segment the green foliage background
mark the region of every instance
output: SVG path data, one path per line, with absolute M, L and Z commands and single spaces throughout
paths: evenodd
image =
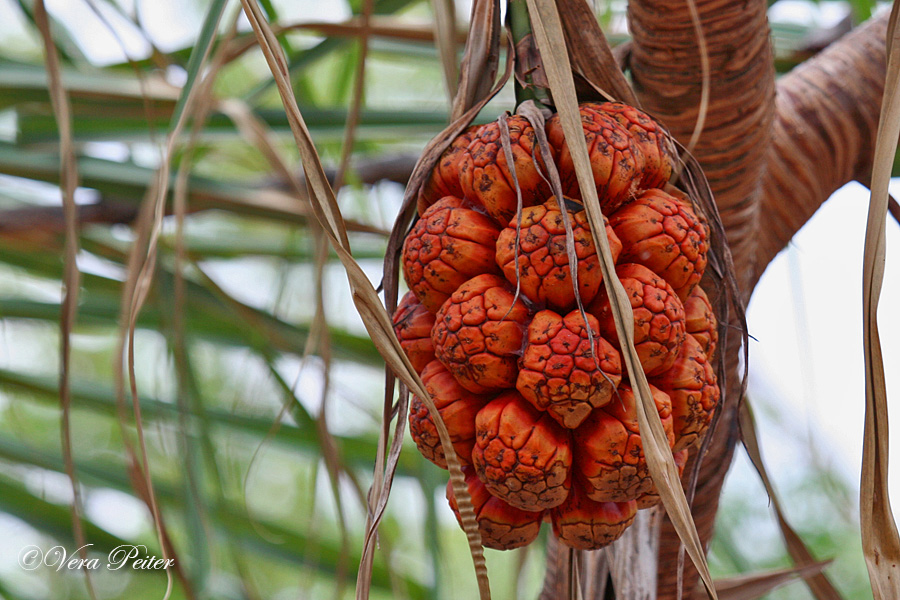
M 154 486 L 186 580 L 176 582 L 173 598 L 352 598 L 365 521 L 364 495 L 370 483 L 381 417 L 383 364 L 354 313 L 339 264 L 326 262 L 322 284 L 334 361 L 302 356 L 315 322 L 316 250 L 307 219 L 265 193 L 284 190 L 265 160 L 224 114 L 213 109 L 196 147 L 189 182 L 184 301 L 174 301 L 176 227 L 172 216 L 164 220 L 153 286 L 137 324 L 135 368 Z M 150 11 L 195 34 L 189 46 L 132 54 L 133 62 L 98 63 L 87 37 L 107 34 L 88 3 L 77 0 L 66 8 L 49 3 L 55 40 L 63 59 L 63 78 L 73 103 L 83 213 L 99 215 L 81 228 L 79 266 L 83 273 L 77 322 L 72 337 L 72 451 L 83 490 L 86 537 L 100 557 L 119 544 L 145 544 L 152 555 L 161 553 L 148 509 L 133 488 L 122 437 L 135 438 L 134 416 L 118 417 L 114 371 L 123 282 L 135 230 L 116 215 L 133 215 L 144 200 L 160 159 L 159 148 L 186 80 L 206 12 L 224 7 L 226 23 L 239 4 L 222 2 L 151 3 L 97 0 L 92 4 L 133 43 Z M 0 51 L 0 529 L 0 596 L 10 599 L 87 598 L 83 576 L 49 568 L 25 572 L 15 560 L 26 544 L 73 549 L 70 484 L 64 473 L 58 393 L 59 318 L 63 267 L 57 135 L 31 2 L 3 0 Z M 445 474 L 418 456 L 408 443 L 402 456 L 374 570 L 374 598 L 464 598 L 474 596 L 475 584 L 464 538 L 444 505 Z M 432 43 L 374 36 L 366 69 L 365 101 L 353 155 L 355 165 L 418 152 L 446 121 L 448 104 L 437 52 Z M 360 51 L 356 40 L 299 31 L 283 36 L 301 106 L 325 163 L 337 164 Z M 852 489 L 838 472 L 814 466 L 812 451 L 798 460 L 810 465 L 783 493 L 797 527 L 819 557 L 838 556 L 836 583 L 851 599 L 869 595 L 860 553 Z M 740 493 L 725 496 L 710 564 L 718 576 L 789 565 L 772 522 L 764 491 L 745 475 Z M 271 77 L 256 49 L 225 65 L 215 82 L 216 98 L 241 100 L 276 133 L 277 148 L 295 169 L 298 161 Z M 536 597 L 543 568 L 542 543 L 522 552 L 487 552 L 495 599 Z M 399 204 L 402 187 L 391 182 L 362 183 L 353 168 L 340 198 L 345 215 L 381 231 L 388 229 Z M 161 599 L 167 581 L 162 573 L 94 573 L 98 598 Z M 431 30 L 431 4 L 420 0 L 375 0 L 375 13 L 389 21 Z M 811 27 L 775 23 L 773 37 L 780 69 L 796 63 Z M 377 282 L 386 238 L 378 232 L 352 234 L 353 252 Z M 262 2 L 272 22 L 303 22 L 306 3 L 272 2 Z M 323 455 L 322 423 L 335 439 L 340 468 L 333 485 Z M 597 13 L 612 27 L 621 22 L 623 6 L 612 2 Z M 510 88 L 484 110 L 489 115 L 514 106 Z M 335 15 L 359 15 L 361 2 L 334 2 Z M 804 598 L 807 592 L 795 584 L 772 598 Z M 150 105 L 143 100 L 139 72 L 152 93 Z M 866 15 L 870 4 L 855 3 L 854 16 Z M 176 336 L 177 314 L 183 315 L 184 339 Z M 780 414 L 770 413 L 764 424 L 777 428 Z M 323 394 L 324 369 L 330 368 L 330 388 Z M 243 25 L 237 37 L 250 39 Z

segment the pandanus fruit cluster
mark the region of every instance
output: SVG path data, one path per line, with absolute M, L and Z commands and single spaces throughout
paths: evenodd
M 632 522 L 638 509 L 654 506 L 659 500 L 644 456 L 632 388 L 627 375 L 596 247 L 581 200 L 573 162 L 557 116 L 546 121 L 546 141 L 560 178 L 564 198 L 552 194 L 537 137 L 529 119 L 510 115 L 503 124 L 499 121 L 468 129 L 447 148 L 421 189 L 418 201 L 419 218 L 404 242 L 401 265 L 409 288 L 393 318 L 396 333 L 446 425 L 463 470 L 485 546 L 507 550 L 531 543 L 546 520 L 561 543 L 579 549 L 596 549 L 616 540 Z M 720 395 L 712 363 L 717 341 L 717 323 L 707 296 L 699 285 L 707 263 L 709 228 L 688 197 L 668 183 L 677 156 L 669 137 L 651 117 L 632 107 L 617 103 L 580 105 L 582 124 L 617 275 L 634 309 L 634 344 L 677 464 L 683 468 L 689 449 L 699 443 L 711 420 Z M 424 457 L 443 468 L 448 468 L 433 419 L 421 398 L 412 398 L 409 419 L 411 435 Z M 452 488 L 448 486 L 448 502 L 457 510 Z

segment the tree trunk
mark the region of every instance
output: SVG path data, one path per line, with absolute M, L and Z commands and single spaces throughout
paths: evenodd
M 885 41 L 887 13 L 876 16 L 776 83 L 765 1 L 696 0 L 710 64 L 709 103 L 705 125 L 694 152 L 705 171 L 720 211 L 734 258 L 742 299 L 746 305 L 761 274 L 772 259 L 832 193 L 850 180 L 868 182 L 886 69 Z M 684 145 L 688 143 L 697 119 L 701 96 L 702 72 L 697 36 L 687 3 L 658 0 L 630 0 L 628 14 L 633 40 L 630 62 L 634 86 L 645 110 L 658 117 Z M 737 423 L 739 335 L 730 335 L 725 346 L 728 380 L 722 416 L 702 468 L 693 507 L 700 538 L 707 546 L 712 536 L 719 495 L 739 437 Z M 658 563 L 658 599 L 667 600 L 676 598 L 678 537 L 665 518 L 660 533 Z M 697 573 L 686 559 L 684 581 L 685 599 L 697 589 Z M 544 599 L 565 596 L 545 588 Z

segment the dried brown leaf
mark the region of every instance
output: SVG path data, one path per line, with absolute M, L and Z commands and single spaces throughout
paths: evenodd
M 716 580 L 715 584 L 720 600 L 755 600 L 797 578 L 808 579 L 819 574 L 832 561 L 824 561 L 802 566 L 775 570 L 723 579 Z
M 359 41 L 360 51 L 357 62 L 351 99 L 342 142 L 340 161 L 333 182 L 333 187 L 336 195 L 343 185 L 345 174 L 354 145 L 361 109 L 364 101 L 365 77 L 369 46 L 370 32 L 370 23 L 374 7 L 374 0 L 364 0 L 362 10 L 362 28 Z
M 598 99 L 617 100 L 636 107 L 641 105 L 620 69 L 603 31 L 588 3 L 584 0 L 556 0 L 556 4 L 565 34 L 565 39 L 572 68 L 597 91 Z
M 409 178 L 405 192 L 403 203 L 391 231 L 386 250 L 382 285 L 384 289 L 386 309 L 391 312 L 396 309 L 399 283 L 399 254 L 406 234 L 414 219 L 416 207 L 416 199 L 421 187 L 442 154 L 457 136 L 461 134 L 471 123 L 480 111 L 504 86 L 512 73 L 514 53 L 511 48 L 511 42 L 508 37 L 507 64 L 503 74 L 488 93 L 428 143 Z
M 451 121 L 456 121 L 483 98 L 489 95 L 498 70 L 500 53 L 500 0 L 475 0 L 473 4 L 468 38 L 460 67 L 460 80 L 458 89 L 452 105 Z
M 124 396 L 124 377 L 121 364 L 122 350 L 127 352 L 126 360 L 140 459 L 128 440 L 125 445 L 134 465 L 134 473 L 144 476 L 143 499 L 151 512 L 164 559 L 171 558 L 180 563 L 172 554 L 173 549 L 160 512 L 152 480 L 152 474 L 144 435 L 142 414 L 135 372 L 135 334 L 138 316 L 151 289 L 170 178 L 171 163 L 181 134 L 190 116 L 196 111 L 206 111 L 206 103 L 196 101 L 203 95 L 204 85 L 192 85 L 186 96 L 183 108 L 174 126 L 167 136 L 160 166 L 145 198 L 139 220 L 138 241 L 133 245 L 129 256 L 127 274 L 122 300 L 117 359 L 115 363 L 116 388 L 120 411 L 120 425 L 125 431 Z M 212 36 L 202 50 L 200 66 L 206 65 L 212 49 Z M 173 587 L 172 574 L 167 570 L 167 587 L 164 600 L 170 597 Z M 194 595 L 188 585 L 184 587 L 189 598 Z M 215 77 L 215 72 L 209 72 L 206 77 Z M 176 573 L 182 574 L 180 567 L 176 567 Z M 222 15 L 218 12 L 216 24 Z M 186 186 L 186 178 L 181 184 Z
M 776 515 L 787 549 L 795 564 L 800 567 L 818 564 L 813 556 L 800 537 L 787 521 L 784 514 L 778 497 L 770 480 L 762 457 L 754 419 L 749 401 L 745 398 L 740 407 L 739 417 L 741 436 L 745 448 L 763 483 Z M 824 573 L 819 572 L 804 578 L 816 600 L 841 600 L 841 596 Z
M 701 73 L 701 95 L 697 118 L 693 131 L 686 148 L 686 152 L 692 154 L 703 130 L 709 106 L 710 84 L 710 61 L 705 37 L 697 6 L 695 0 L 686 0 L 697 39 L 698 51 L 700 55 Z
M 895 2 L 891 12 L 887 38 L 888 61 L 884 94 L 876 141 L 863 259 L 863 334 L 866 381 L 866 404 L 860 498 L 860 518 L 863 548 L 871 582 L 874 600 L 900 599 L 900 539 L 891 509 L 888 482 L 888 412 L 886 382 L 877 320 L 878 304 L 883 282 L 885 262 L 885 233 L 890 175 L 900 129 L 900 50 L 898 21 L 900 17 L 900 8 Z
M 455 8 L 455 0 L 432 0 L 432 7 L 434 15 L 434 38 L 438 49 L 445 81 L 446 90 L 451 101 L 456 97 L 459 73 L 457 63 L 457 32 Z
M 62 81 L 60 64 L 56 46 L 50 30 L 49 20 L 43 0 L 36 0 L 34 4 L 34 18 L 42 39 L 51 104 L 60 137 L 60 185 L 65 223 L 65 247 L 63 289 L 60 318 L 60 355 L 59 388 L 61 414 L 60 427 L 62 451 L 66 473 L 73 493 L 72 509 L 72 523 L 74 536 L 82 559 L 87 559 L 87 546 L 82 521 L 83 505 L 74 462 L 70 421 L 71 407 L 70 374 L 71 350 L 71 331 L 76 318 L 80 285 L 80 273 L 76 261 L 79 249 L 77 215 L 74 194 L 78 184 L 77 162 L 72 133 L 72 118 L 69 98 Z M 91 598 L 96 599 L 92 578 L 89 569 L 84 569 L 86 587 Z
M 371 283 L 358 263 L 353 259 L 347 234 L 337 202 L 291 88 L 287 65 L 276 39 L 257 3 L 252 0 L 242 0 L 243 9 L 253 29 L 277 85 L 301 157 L 310 199 L 317 218 L 346 270 L 354 303 L 371 338 L 388 365 L 408 388 L 422 399 L 433 417 L 445 453 L 476 570 L 481 598 L 487 600 L 490 596 L 480 536 L 469 494 L 463 478 L 459 462 L 442 419 L 395 335 L 390 318 Z M 368 598 L 371 576 L 371 563 L 377 529 L 385 510 L 403 439 L 407 394 L 401 389 L 397 419 L 380 486 L 373 486 L 370 499 L 370 511 L 357 586 L 357 598 Z M 390 415 L 389 411 L 384 422 L 386 429 Z

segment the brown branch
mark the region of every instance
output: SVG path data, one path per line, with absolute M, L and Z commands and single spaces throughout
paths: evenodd
M 404 41 L 434 44 L 435 38 L 433 26 L 429 23 L 410 23 L 392 16 L 373 16 L 370 24 L 366 29 L 363 25 L 361 17 L 355 17 L 341 23 L 321 22 L 301 22 L 284 25 L 272 26 L 275 36 L 294 31 L 305 31 L 319 34 L 329 37 L 341 37 L 348 38 L 361 37 L 365 28 L 370 36 Z M 250 33 L 235 40 L 229 50 L 227 61 L 233 60 L 257 44 L 256 37 Z M 467 32 L 459 29 L 456 33 L 456 41 L 462 45 L 466 42 Z
M 846 183 L 855 179 L 866 181 L 871 167 L 886 67 L 885 39 L 888 16 L 886 11 L 845 36 L 814 58 L 799 66 L 779 81 L 777 91 L 777 113 L 773 142 L 768 158 L 754 282 L 774 257 L 832 193 Z
M 708 50 L 711 74 L 709 105 L 704 128 L 694 153 L 709 179 L 735 259 L 738 281 L 746 294 L 752 273 L 750 261 L 755 244 L 756 224 L 759 208 L 758 196 L 774 114 L 775 73 L 766 17 L 767 4 L 763 1 L 697 0 L 697 7 Z M 663 121 L 683 144 L 687 144 L 697 122 L 701 93 L 701 61 L 697 37 L 687 3 L 664 0 L 632 0 L 628 8 L 629 25 L 633 35 L 630 63 L 635 88 L 645 108 Z
M 42 239 L 62 233 L 64 229 L 62 206 L 29 206 L 19 208 L 0 210 L 0 238 Z M 355 175 L 357 181 L 365 185 L 375 184 L 381 181 L 391 181 L 405 185 L 418 159 L 416 155 L 401 154 L 393 156 L 366 159 L 355 162 L 350 169 Z M 139 206 L 135 203 L 102 196 L 98 203 L 77 206 L 77 219 L 80 224 L 109 224 L 130 223 L 137 217 Z M 347 219 L 344 223 L 351 232 L 383 234 L 382 230 L 367 224 Z M 262 188 L 268 187 L 287 192 L 290 186 L 280 179 L 274 177 L 263 182 Z M 214 203 L 206 203 L 199 207 L 193 207 L 191 213 L 215 207 Z M 325 173 L 331 182 L 335 176 L 335 168 L 328 168 Z M 171 214 L 171 208 L 167 207 L 167 214 Z M 300 181 L 304 181 L 301 174 Z
M 896 223 L 900 224 L 900 204 L 893 196 L 889 195 L 888 211 Z
M 698 151 L 710 163 L 706 168 L 711 178 L 735 177 L 746 190 L 752 182 L 763 183 L 760 196 L 736 194 L 725 183 L 717 195 L 717 201 L 726 207 L 723 212 L 745 294 L 749 295 L 764 267 L 831 193 L 849 180 L 866 177 L 870 167 L 884 74 L 884 30 L 886 19 L 880 18 L 852 33 L 814 59 L 796 69 L 778 83 L 776 106 L 777 115 L 772 125 L 772 145 L 764 146 L 765 170 L 756 174 L 735 167 L 724 159 L 721 164 L 708 158 L 728 151 L 715 148 Z M 711 538 L 721 487 L 732 458 L 737 435 L 735 428 L 735 377 L 737 361 L 734 345 L 726 349 L 729 378 L 727 399 L 722 408 L 722 426 L 717 432 L 702 470 L 694 505 L 697 525 L 703 539 Z M 664 527 L 660 549 L 660 598 L 673 598 L 675 572 L 664 566 L 675 564 L 678 542 L 671 527 Z M 688 564 L 685 575 L 685 591 L 692 590 L 697 576 Z M 739 97 L 727 99 L 739 113 L 745 106 Z M 751 130 L 746 135 L 750 140 L 761 137 Z M 731 48 L 742 48 L 742 42 L 736 41 Z M 731 201 L 736 203 L 728 218 Z M 732 131 L 740 135 L 740 127 Z M 756 223 L 749 215 L 756 214 Z
M 766 14 L 767 6 L 764 1 L 696 0 L 710 67 L 709 103 L 702 132 L 694 152 L 708 178 L 733 252 L 738 283 L 745 301 L 752 288 L 762 177 L 774 119 L 775 72 Z M 688 142 L 698 121 L 702 86 L 702 70 L 698 39 L 687 3 L 662 0 L 632 0 L 627 11 L 633 38 L 630 60 L 633 81 L 644 108 L 658 117 L 683 144 Z M 711 539 L 722 481 L 729 467 L 737 438 L 736 409 L 740 388 L 736 375 L 740 337 L 732 334 L 726 343 L 725 354 L 728 377 L 720 419 L 698 479 L 693 502 L 694 520 L 704 545 Z M 667 521 L 661 532 L 658 568 L 658 596 L 661 600 L 677 598 L 679 538 Z M 690 598 L 697 580 L 697 571 L 685 560 L 684 598 Z

